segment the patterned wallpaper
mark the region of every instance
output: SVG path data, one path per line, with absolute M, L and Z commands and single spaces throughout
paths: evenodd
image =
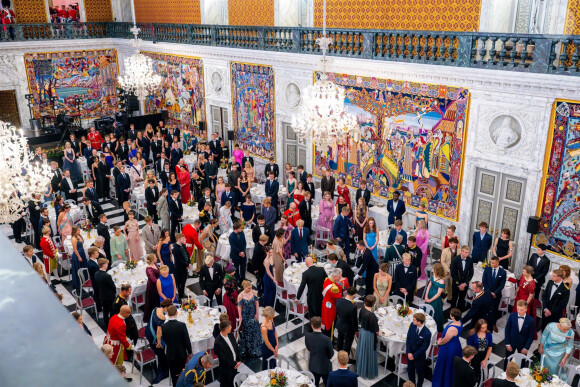
M 327 0 L 327 26 L 333 28 L 389 29 L 445 31 L 477 31 L 479 27 L 481 0 L 447 0 L 443 1 L 431 0 Z M 314 0 L 314 25 L 322 28 L 323 0 Z M 579 2 L 580 0 L 570 0 Z
M 84 0 L 86 19 L 87 22 L 104 22 L 113 21 L 113 17 L 111 4 L 111 0 Z
M 136 16 L 137 22 L 146 23 L 182 23 L 187 24 L 191 23 L 196 24 L 201 24 L 200 0 L 134 0 Z
M 580 0 L 569 0 L 564 29 L 564 34 L 572 34 L 576 35 L 580 34 Z
M 229 25 L 265 26 L 274 26 L 274 0 L 228 0 L 228 13 Z
M 44 0 L 18 0 L 16 1 L 12 1 L 17 22 L 20 23 L 47 23 L 47 15 Z

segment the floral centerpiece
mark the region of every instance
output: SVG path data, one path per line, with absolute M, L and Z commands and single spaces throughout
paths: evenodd
M 46 150 L 47 158 L 50 159 L 61 159 L 64 155 L 64 146 L 55 146 L 57 147 L 50 148 Z
M 538 387 L 539 386 L 544 383 L 552 383 L 553 375 L 550 373 L 548 368 L 542 366 L 542 365 L 538 363 L 534 365 L 534 366 L 530 371 L 532 377 L 534 381 L 538 383 Z
M 193 199 L 194 198 L 189 198 L 191 199 L 187 202 L 187 206 L 192 207 L 194 207 L 196 203 Z
M 189 298 L 187 299 L 182 301 L 181 308 L 183 310 L 187 312 L 188 312 L 188 322 L 189 324 L 193 324 L 194 322 L 192 314 L 193 311 L 197 309 L 197 303 Z
M 128 270 L 132 270 L 136 268 L 138 264 L 139 263 L 135 260 L 127 259 L 125 262 L 125 269 Z
M 88 238 L 92 237 L 91 236 L 91 232 L 94 228 L 91 221 L 87 219 L 83 221 L 80 226 L 82 230 L 88 233 Z
M 269 376 L 270 381 L 268 385 L 266 386 L 275 387 L 286 387 L 288 384 L 288 379 L 284 372 L 280 371 L 270 371 Z
M 247 224 L 247 223 L 244 219 L 243 221 L 242 219 L 241 224 L 242 229 L 245 229 Z
M 402 317 L 406 317 L 412 314 L 412 312 L 409 308 L 409 307 L 408 303 L 403 303 L 405 304 L 399 305 L 396 307 L 398 316 Z
M 488 267 L 489 265 L 488 259 L 487 258 L 482 262 L 481 267 L 484 268 Z

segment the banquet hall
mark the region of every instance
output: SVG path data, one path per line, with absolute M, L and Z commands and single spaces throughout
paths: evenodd
M 0 35 L 0 211 L 0 305 L 7 334 L 0 374 L 1 386 L 105 385 L 331 387 L 355 384 L 366 386 L 578 386 L 580 382 L 580 149 L 580 0 L 485 0 L 2 0 Z

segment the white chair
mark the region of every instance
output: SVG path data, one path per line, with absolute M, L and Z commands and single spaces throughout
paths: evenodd
M 290 319 L 290 315 L 300 317 L 302 321 L 302 333 L 304 333 L 304 323 L 305 315 L 308 310 L 307 306 L 299 302 L 295 302 L 292 300 L 288 300 L 285 302 L 286 308 L 286 329 Z
M 268 366 L 268 370 L 272 369 L 271 368 L 270 365 L 270 361 L 273 360 L 277 361 L 276 362 L 276 367 L 289 369 L 290 367 L 290 363 L 289 359 L 284 356 L 279 354 L 277 359 L 274 355 L 267 359 Z M 281 365 L 285 362 L 286 363 L 286 367 L 284 367 Z
M 419 307 L 419 308 L 424 310 L 429 316 L 434 317 L 435 312 L 433 307 L 429 304 L 422 304 L 417 306 Z
M 222 305 L 218 305 L 217 308 L 218 309 L 220 313 L 226 313 L 227 315 L 227 309 L 226 307 Z
M 66 203 L 72 206 L 73 205 L 77 205 L 77 204 L 76 200 L 72 199 L 68 199 L 63 202 Z
M 93 288 L 88 269 L 86 268 L 80 268 L 78 271 L 77 276 L 78 274 L 80 285 L 81 283 L 80 290 L 80 295 L 82 299 L 83 290 L 88 293 L 93 292 Z
M 116 261 L 111 264 L 111 268 L 113 268 L 120 265 L 122 263 L 124 263 L 124 261 L 120 260 L 118 260 Z
M 499 307 L 498 310 L 507 314 L 511 313 L 510 312 L 510 305 L 511 301 L 510 297 L 502 297 L 500 301 Z
M 405 303 L 405 299 L 399 296 L 395 295 L 391 295 L 389 298 L 389 304 L 392 305 L 396 305 L 400 303 L 404 305 Z
M 533 363 L 530 357 L 526 355 L 519 353 L 514 353 L 507 358 L 507 362 L 510 363 L 508 362 L 514 361 L 520 368 L 524 368 Z M 523 360 L 527 362 L 526 366 L 522 364 Z
M 424 271 L 425 271 L 425 275 L 427 279 L 424 288 L 423 293 L 421 298 L 424 298 L 427 293 L 427 288 L 431 277 L 432 271 L 432 269 L 428 267 L 426 267 Z
M 274 310 L 276 307 L 277 302 L 279 302 L 285 305 L 286 306 L 287 302 L 295 298 L 295 295 L 289 295 L 287 290 L 286 289 L 275 282 L 276 289 L 276 293 L 274 305 Z
M 196 295 L 194 298 L 196 301 L 198 305 L 206 305 L 211 307 L 211 300 L 207 297 L 204 295 Z
M 155 362 L 157 364 L 158 360 L 157 357 L 151 348 L 147 348 L 139 352 L 139 350 L 134 348 L 134 354 L 132 364 L 132 374 L 135 367 L 135 363 L 139 364 L 140 372 L 140 379 L 139 384 L 143 383 L 142 382 L 143 371 L 143 367 L 148 364 Z
M 429 350 L 425 353 L 427 353 L 427 357 L 431 359 L 431 366 L 434 371 L 435 364 L 435 360 L 436 360 L 438 356 L 439 348 L 437 344 L 437 334 L 431 336 L 431 342 L 429 348 Z
M 301 371 L 301 373 L 309 378 L 312 382 L 313 383 L 315 382 L 315 378 L 313 374 L 309 371 Z
M 80 309 L 81 313 L 85 309 L 87 309 L 94 308 L 95 318 L 97 317 L 97 311 L 95 302 L 93 298 L 92 297 L 88 297 L 83 299 L 80 298 L 77 292 L 77 289 L 73 289 L 72 294 L 76 302 L 75 303 L 77 313 Z
M 147 344 L 147 340 L 145 336 L 145 331 L 146 327 L 143 324 L 143 313 L 133 313 L 132 315 L 135 321 L 138 328 L 138 342 L 141 341 L 143 342 L 143 345 L 137 347 L 145 347 Z
M 239 341 L 239 335 L 241 327 L 241 322 L 238 318 L 238 320 L 236 320 L 236 326 L 234 330 L 234 335 L 237 341 L 238 339 Z
M 318 225 L 316 229 L 315 239 L 314 242 L 314 246 L 321 246 L 326 247 L 326 243 L 331 236 L 331 230 L 322 226 Z
M 576 375 L 580 375 L 580 365 L 578 365 L 566 364 L 565 367 L 567 375 L 567 379 L 568 383 L 572 383 Z M 563 369 L 563 368 L 560 367 L 560 371 L 558 377 Z
M 129 302 L 132 307 L 134 306 L 136 311 L 138 310 L 140 306 L 145 305 L 146 284 L 136 286 L 134 289 L 133 288 L 131 293 Z
M 388 347 L 388 342 L 380 337 L 377 337 L 378 343 L 377 350 L 377 354 L 383 356 L 385 359 L 385 365 L 384 367 L 386 372 L 389 354 Z M 383 345 L 385 348 L 384 352 L 382 349 Z M 378 358 L 377 361 L 378 363 Z
M 240 373 L 236 374 L 233 381 L 234 387 L 240 387 L 245 380 L 246 380 L 249 375 L 250 374 L 243 373 Z

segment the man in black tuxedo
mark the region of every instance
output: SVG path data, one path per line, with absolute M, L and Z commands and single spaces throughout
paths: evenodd
M 173 190 L 170 197 L 168 205 L 169 205 L 170 219 L 170 235 L 172 242 L 175 242 L 175 232 L 179 229 L 180 221 L 182 220 L 183 212 L 183 207 L 180 199 L 179 198 L 179 191 Z
M 200 211 L 204 210 L 205 203 L 209 204 L 210 209 L 216 208 L 215 207 L 215 199 L 211 194 L 211 189 L 207 186 L 204 190 L 203 196 L 201 198 L 198 202 L 198 210 Z
M 110 182 L 112 178 L 110 165 L 106 161 L 105 155 L 101 154 L 99 163 L 97 167 L 98 171 L 97 190 L 102 196 L 102 198 L 110 198 Z
M 314 202 L 316 195 L 316 190 L 315 185 L 312 181 L 313 177 L 312 174 L 308 174 L 307 177 L 307 181 L 305 185 L 305 190 L 311 193 L 311 198 L 313 202 Z
M 362 260 L 358 260 L 356 267 L 360 267 L 359 272 L 360 274 L 366 272 L 365 279 L 365 295 L 372 295 L 374 291 L 374 276 L 379 270 L 378 264 L 375 260 L 373 255 L 370 249 L 366 248 L 365 243 L 362 239 L 357 242 L 357 248 L 358 252 L 362 254 Z
M 242 163 L 241 168 L 245 168 L 246 161 L 247 162 L 249 162 L 253 168 L 254 166 L 254 160 L 252 156 L 247 155 L 242 158 Z
M 552 322 L 558 322 L 563 315 L 563 313 L 568 303 L 570 292 L 562 280 L 563 272 L 559 269 L 557 269 L 552 272 L 552 279 L 548 281 L 544 292 L 542 296 L 542 306 L 543 310 L 542 317 L 542 329 L 545 329 L 548 324 Z
M 417 275 L 417 271 L 415 266 L 411 264 L 411 257 L 408 253 L 404 253 L 402 257 L 403 263 L 398 265 L 395 270 L 395 275 L 393 287 L 393 294 L 404 298 L 410 304 L 413 300 L 418 276 Z
M 66 200 L 70 200 L 71 199 L 76 200 L 77 196 L 77 189 L 78 187 L 76 183 L 72 181 L 69 170 L 65 170 L 63 176 L 63 178 L 60 184 L 60 189 L 64 194 Z
M 110 245 L 110 237 L 109 228 L 107 224 L 107 218 L 106 214 L 102 213 L 99 216 L 99 223 L 96 227 L 97 231 L 97 235 L 101 236 L 105 239 L 103 247 L 108 260 L 112 259 L 111 258 Z
M 254 274 L 256 276 L 257 282 L 256 286 L 258 294 L 262 296 L 264 287 L 263 279 L 265 272 L 264 261 L 266 258 L 266 244 L 268 244 L 269 238 L 266 234 L 259 236 L 258 241 L 255 245 L 251 262 Z M 257 227 L 253 228 L 256 229 Z
M 40 248 L 39 243 L 40 245 L 40 239 L 42 236 L 42 230 L 44 226 L 45 222 L 42 221 L 47 220 L 47 226 L 45 226 L 50 228 L 50 237 L 54 236 L 54 235 L 51 224 L 50 223 L 49 212 L 48 207 L 44 207 L 40 209 L 40 216 L 36 225 L 37 229 L 37 232 L 39 236 L 38 240 L 38 244 L 37 248 Z
M 127 133 L 127 138 L 131 140 L 131 141 L 135 141 L 137 138 L 137 132 L 135 129 L 134 124 L 130 124 L 130 128 L 128 132 Z
M 159 190 L 153 179 L 148 180 L 148 186 L 145 191 L 145 197 L 148 215 L 152 217 L 154 222 L 157 223 L 158 219 L 157 210 L 157 203 L 159 199 Z
M 426 358 L 426 353 L 431 341 L 431 333 L 429 329 L 424 326 L 426 318 L 425 314 L 421 313 L 415 313 L 413 316 L 413 323 L 410 325 L 406 339 L 406 351 L 408 362 L 408 372 L 409 380 L 413 383 L 415 383 L 415 372 L 417 376 L 417 387 L 422 387 L 424 379 L 424 365 Z
M 117 151 L 117 160 L 121 161 L 122 163 L 126 163 L 128 162 L 129 148 L 125 142 L 125 140 L 122 136 L 119 140 L 119 143 Z
M 219 135 L 217 132 L 213 132 L 215 133 L 212 133 L 212 138 L 209 142 L 210 149 L 213 154 L 217 156 L 217 159 L 218 165 L 221 161 L 221 157 L 219 157 L 223 155 L 223 149 L 221 149 L 221 147 Z
M 461 247 L 461 255 L 452 259 L 450 266 L 450 272 L 452 280 L 452 294 L 451 307 L 459 309 L 463 312 L 465 309 L 465 299 L 469 284 L 473 276 L 474 272 L 472 260 L 469 256 L 469 247 L 465 245 Z
M 367 183 L 365 179 L 362 179 L 359 184 L 359 187 L 356 192 L 356 196 L 355 203 L 359 204 L 358 203 L 360 197 L 363 197 L 367 206 L 369 206 L 371 195 L 370 191 L 367 188 Z
M 527 355 L 534 338 L 536 332 L 534 319 L 529 315 L 527 314 L 528 304 L 525 300 L 519 300 L 516 304 L 517 311 L 510 314 L 507 319 L 505 330 L 506 359 L 504 363 L 507 363 L 507 358 L 517 351 L 518 352 Z
M 309 352 L 308 370 L 315 376 L 314 386 L 318 386 L 321 378 L 326 387 L 328 384 L 328 376 L 332 369 L 331 359 L 334 355 L 334 351 L 331 340 L 329 337 L 322 333 L 321 327 L 322 323 L 320 317 L 315 316 L 310 319 L 311 323 L 312 332 L 306 333 L 305 339 L 306 347 Z
M 87 219 L 90 220 L 93 225 L 97 225 L 99 222 L 99 217 L 103 212 L 103 210 L 98 201 L 93 201 L 89 198 L 87 197 L 83 197 L 82 202 L 85 206 L 87 215 Z
M 60 184 L 63 178 L 63 173 L 58 166 L 58 163 L 54 161 L 51 161 L 51 170 L 53 173 L 53 175 L 51 179 L 51 183 L 52 191 L 56 194 L 59 190 L 60 192 Z
M 264 215 L 260 214 L 257 217 L 257 224 L 252 230 L 252 239 L 255 245 L 257 244 L 261 235 L 265 235 L 269 238 L 268 240 L 268 244 L 272 242 L 272 238 L 273 230 L 269 226 L 265 224 L 265 219 Z
M 192 173 L 191 182 L 192 194 L 196 202 L 199 202 L 201 198 L 203 195 L 203 191 L 205 187 L 205 179 L 203 179 L 198 173 L 195 169 Z
M 98 289 L 98 293 L 103 312 L 103 317 L 106 328 L 108 326 L 110 317 L 112 316 L 112 309 L 116 294 L 116 287 L 111 275 L 106 272 L 109 261 L 106 259 L 100 258 L 97 262 L 99 267 L 99 271 L 95 273 L 94 277 L 95 279 L 95 285 Z
M 31 225 L 32 225 L 34 232 L 35 239 L 34 243 L 35 247 L 40 245 L 41 233 L 42 229 L 38 229 L 41 211 L 40 213 L 40 205 L 39 203 L 40 195 L 34 194 L 32 196 L 32 200 L 29 200 L 28 205 L 28 211 Z
M 345 298 L 338 298 L 336 301 L 336 328 L 338 331 L 337 341 L 336 342 L 338 351 L 344 350 L 350 355 L 351 349 L 355 334 L 358 330 L 357 308 L 354 299 L 357 295 L 357 290 L 355 285 L 351 283 L 347 291 Z
M 536 247 L 536 252 L 527 260 L 527 265 L 532 267 L 534 271 L 532 275 L 536 284 L 534 299 L 539 299 L 539 294 L 542 287 L 545 282 L 546 277 L 550 267 L 550 263 L 549 259 L 545 256 L 545 252 L 547 248 L 546 244 L 541 244 Z
M 69 141 L 68 141 L 71 145 L 72 150 L 74 151 L 76 156 L 79 157 L 80 155 L 80 144 L 78 140 L 76 138 L 74 134 L 75 133 L 71 133 L 69 137 Z
M 506 379 L 502 379 L 496 378 L 493 380 L 492 387 L 516 387 L 517 385 L 514 379 L 519 375 L 520 369 L 516 363 L 512 361 L 507 364 L 506 371 Z
M 302 274 L 302 279 L 294 302 L 298 302 L 301 298 L 305 288 L 307 285 L 307 305 L 310 318 L 317 316 L 321 316 L 322 298 L 323 285 L 327 275 L 324 268 L 313 265 L 313 261 L 311 257 L 307 257 L 305 260 L 305 264 L 307 268 Z
M 185 284 L 188 277 L 188 269 L 190 266 L 190 262 L 189 255 L 186 249 L 185 244 L 186 239 L 182 233 L 175 234 L 176 242 L 171 245 L 171 249 L 175 264 L 174 276 L 179 297 L 182 300 L 185 296 Z
M 275 177 L 274 173 L 271 170 L 268 174 L 268 179 L 265 184 L 265 196 L 271 200 L 271 205 L 277 212 L 278 208 L 278 200 L 279 184 Z
M 169 162 L 166 162 L 163 167 L 163 170 L 161 171 L 159 176 L 163 187 L 167 187 L 167 183 L 169 180 L 170 175 L 171 173 L 170 166 Z
M 118 187 L 120 196 L 118 199 L 119 203 L 123 203 L 129 200 L 129 195 L 131 191 L 131 182 L 130 177 L 125 171 L 125 166 L 123 165 L 120 169 L 120 173 L 116 179 L 116 183 Z
M 471 307 L 462 319 L 463 324 L 465 324 L 471 320 L 470 326 L 475 324 L 479 319 L 483 319 L 488 323 L 488 327 L 492 327 L 495 326 L 495 315 L 493 299 L 490 291 L 484 291 L 483 284 L 479 281 L 475 281 L 470 284 L 474 293 L 474 298 Z
M 311 193 L 308 191 L 304 191 L 304 200 L 301 201 L 299 205 L 300 218 L 304 221 L 304 227 L 308 229 L 312 234 L 312 214 L 311 216 L 312 204 Z
M 186 324 L 177 320 L 177 309 L 174 305 L 170 305 L 167 309 L 167 321 L 161 326 L 162 332 L 162 336 L 166 346 L 165 352 L 166 352 L 167 361 L 173 386 L 177 386 L 177 381 L 181 373 L 185 366 L 188 354 L 192 354 L 192 348 Z
M 208 158 L 208 160 L 205 164 L 206 183 L 209 188 L 213 190 L 215 188 L 217 181 L 218 168 L 218 164 L 214 161 L 214 156 L 210 154 Z
M 199 283 L 203 294 L 211 300 L 215 297 L 216 301 L 220 306 L 222 303 L 222 298 L 221 289 L 223 284 L 224 274 L 222 266 L 218 264 L 214 264 L 214 260 L 213 256 L 209 255 L 205 257 L 205 263 L 200 270 L 199 277 Z
M 157 175 L 161 174 L 165 169 L 165 165 L 170 163 L 167 159 L 166 153 L 162 152 L 160 154 L 159 152 L 159 157 L 155 162 L 155 171 Z
M 274 158 L 270 158 L 269 161 L 269 165 L 268 163 L 265 167 L 264 174 L 267 178 L 268 177 L 270 172 L 272 172 L 274 176 L 273 178 L 277 180 L 279 175 L 279 169 L 278 165 L 274 163 Z
M 241 364 L 241 358 L 237 342 L 233 333 L 232 332 L 231 322 L 228 320 L 219 323 L 220 334 L 216 337 L 214 345 L 214 352 L 219 360 L 219 373 L 220 387 L 234 387 L 233 381 L 238 369 Z
M 321 189 L 323 197 L 325 192 L 329 192 L 331 196 L 332 200 L 334 198 L 335 184 L 335 180 L 330 169 L 325 170 L 325 175 L 326 176 L 321 179 Z
M 296 178 L 298 182 L 302 182 L 303 183 L 305 188 L 306 188 L 307 178 L 307 174 L 304 170 L 304 166 L 303 165 L 299 165 L 297 168 L 297 173 Z
M 463 348 L 463 357 L 456 356 L 453 360 L 454 378 L 452 387 L 470 387 L 475 386 L 475 373 L 473 369 L 470 365 L 470 363 L 473 358 L 477 353 L 477 349 L 469 345 Z
M 112 171 L 112 179 L 114 183 L 115 188 L 116 200 L 120 200 L 121 195 L 120 191 L 119 186 L 117 183 L 117 179 L 118 177 L 121 173 L 121 168 L 122 164 L 121 160 L 117 160 L 115 166 Z
M 334 253 L 330 253 L 327 258 L 330 264 L 342 270 L 342 276 L 347 278 L 349 286 L 354 286 L 354 273 L 352 269 L 348 263 L 344 259 L 340 258 Z

